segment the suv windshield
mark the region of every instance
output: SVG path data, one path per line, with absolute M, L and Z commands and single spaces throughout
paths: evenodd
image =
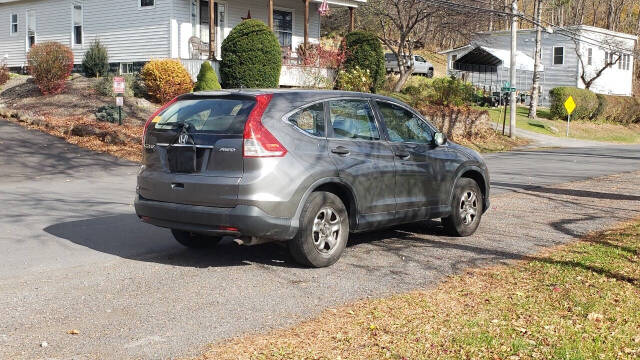
M 178 123 L 182 123 L 189 124 L 193 130 L 201 132 L 208 132 L 224 134 L 242 134 L 244 129 L 244 125 L 255 103 L 253 100 L 247 99 L 210 98 L 208 99 L 191 99 L 179 101 L 169 107 L 157 116 L 153 121 L 156 130 L 167 129 L 174 129 Z

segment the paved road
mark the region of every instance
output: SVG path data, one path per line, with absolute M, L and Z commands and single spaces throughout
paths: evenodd
M 457 240 L 443 236 L 437 221 L 355 236 L 341 261 L 329 269 L 300 269 L 293 264 L 282 246 L 271 244 L 248 248 L 226 243 L 208 252 L 193 252 L 177 245 L 166 231 L 138 222 L 132 208 L 137 167 L 133 164 L 85 151 L 44 134 L 0 121 L 0 249 L 0 358 L 162 358 L 197 354 L 207 343 L 242 334 L 290 324 L 351 300 L 433 285 L 444 276 L 468 267 L 513 259 L 546 246 L 565 242 L 582 234 L 640 214 L 640 173 L 589 180 L 594 177 L 640 170 L 640 146 L 514 152 L 487 156 L 494 190 L 493 206 L 475 237 Z M 78 335 L 66 334 L 71 329 L 80 330 Z M 39 347 L 44 340 L 49 346 Z

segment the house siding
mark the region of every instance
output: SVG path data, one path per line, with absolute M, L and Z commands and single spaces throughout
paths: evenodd
M 541 91 L 543 103 L 548 103 L 549 92 L 552 88 L 560 86 L 584 87 L 579 75 L 581 71 L 576 49 L 579 51 L 584 61 L 587 62 L 587 48 L 593 48 L 593 66 L 587 66 L 587 71 L 595 71 L 603 64 L 605 49 L 582 41 L 578 41 L 578 48 L 572 39 L 556 31 L 551 34 L 543 32 L 542 45 L 542 63 L 544 70 L 541 75 Z M 633 66 L 633 61 L 629 70 L 618 69 L 617 63 L 613 68 L 605 70 L 601 77 L 595 81 L 590 89 L 597 93 L 632 96 Z M 448 69 L 451 69 L 452 55 L 456 54 L 459 58 L 474 47 L 479 46 L 510 50 L 511 37 L 510 32 L 502 31 L 490 33 L 479 33 L 474 35 L 471 44 L 475 45 L 468 48 L 447 52 Z M 600 33 L 598 28 L 584 27 L 578 31 L 589 38 L 588 42 L 595 42 L 591 39 L 601 40 L 605 38 L 613 39 L 629 49 L 633 49 L 635 42 L 632 36 L 616 33 L 608 34 Z M 535 54 L 535 32 L 530 30 L 522 30 L 518 32 L 517 50 L 533 58 Z M 516 85 L 519 91 L 529 92 L 531 85 L 531 72 L 524 72 L 527 78 L 518 77 Z M 553 65 L 553 47 L 564 47 L 564 63 L 560 65 Z M 508 80 L 508 68 L 501 66 L 498 69 L 501 79 Z
M 268 19 L 267 0 L 228 0 L 230 1 L 219 1 L 226 4 L 227 8 L 226 22 L 224 32 L 224 38 L 228 35 L 232 28 L 239 24 L 242 20 L 250 11 L 252 19 L 257 19 L 267 23 Z M 193 35 L 193 27 L 191 21 L 191 15 L 190 0 L 174 0 L 174 6 L 173 19 L 176 23 L 178 34 L 172 39 L 179 39 L 179 45 L 173 47 L 178 49 L 179 57 L 183 59 L 189 59 L 191 55 L 189 52 L 189 40 Z M 304 3 L 299 0 L 276 0 L 274 3 L 274 9 L 279 9 L 291 10 L 293 14 L 293 22 L 292 49 L 295 51 L 299 45 L 303 43 L 304 39 Z M 320 36 L 320 17 L 317 10 L 319 5 L 311 2 L 309 12 L 309 42 L 318 44 Z M 225 38 L 216 40 L 220 42 Z
M 70 0 L 49 0 L 45 1 L 37 0 L 12 3 L 0 4 L 0 60 L 4 59 L 9 67 L 21 67 L 26 65 L 27 59 L 26 24 L 27 11 L 31 10 L 35 11 L 36 17 L 36 43 L 40 43 L 50 41 L 54 41 L 69 45 L 71 34 L 71 4 Z M 15 34 L 10 34 L 10 18 L 11 14 L 18 14 L 18 32 Z
M 84 0 L 84 45 L 72 48 L 77 59 L 82 59 L 86 50 L 94 40 L 98 39 L 109 50 L 109 62 L 123 62 L 146 61 L 155 58 L 165 58 L 170 57 L 170 22 L 172 7 L 172 0 L 155 0 L 155 8 L 139 8 L 139 0 L 112 0 L 108 1 L 96 0 Z

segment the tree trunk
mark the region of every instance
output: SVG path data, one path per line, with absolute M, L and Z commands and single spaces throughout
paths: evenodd
M 488 31 L 493 31 L 493 15 L 491 12 L 489 15 L 489 20 Z M 493 10 L 493 0 L 491 0 L 489 1 L 490 7 L 490 9 Z M 639 18 L 640 20 L 640 16 L 639 14 Z
M 534 119 L 537 117 L 537 109 L 540 90 L 540 78 L 541 56 L 542 27 L 536 24 L 535 54 L 534 65 L 534 69 L 532 83 L 531 97 L 528 117 Z M 535 13 L 534 18 L 537 23 L 540 23 L 541 17 L 542 0 L 536 0 L 534 5 L 535 9 Z

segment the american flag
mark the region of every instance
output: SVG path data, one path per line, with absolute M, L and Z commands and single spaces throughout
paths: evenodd
M 326 16 L 330 15 L 330 11 L 329 7 L 328 2 L 327 0 L 324 0 L 321 5 L 318 9 L 319 14 L 322 16 Z

